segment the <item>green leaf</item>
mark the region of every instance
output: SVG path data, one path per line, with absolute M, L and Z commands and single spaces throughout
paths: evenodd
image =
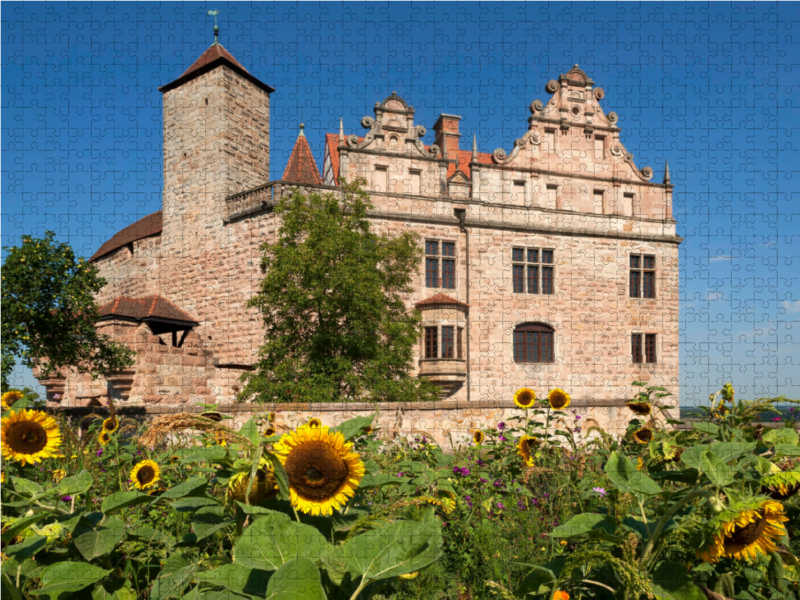
M 236 505 L 241 509 L 244 514 L 260 516 L 261 515 L 272 515 L 279 514 L 283 515 L 283 513 L 270 509 L 258 506 L 247 505 L 237 500 Z
M 129 540 L 161 544 L 168 546 L 174 545 L 176 541 L 174 537 L 162 531 L 146 526 L 141 526 L 128 531 L 127 534 L 127 539 Z
M 713 423 L 705 422 L 698 423 L 693 423 L 693 429 L 701 432 L 713 435 L 718 435 L 720 431 L 719 426 Z
M 47 595 L 52 598 L 59 598 L 61 594 L 74 592 L 82 589 L 96 582 L 109 574 L 112 570 L 105 570 L 91 564 L 80 562 L 67 562 L 57 563 L 45 569 L 41 576 L 42 588 L 38 590 L 33 590 L 29 593 L 37 595 Z
M 681 454 L 680 461 L 687 466 L 701 471 L 701 464 L 702 458 L 708 450 L 710 446 L 705 444 L 699 444 L 688 448 Z
M 658 600 L 706 600 L 705 594 L 693 583 L 685 565 L 664 561 L 659 563 L 652 575 L 652 584 L 653 592 Z
M 719 457 L 723 462 L 727 463 L 737 459 L 741 456 L 752 453 L 756 446 L 756 444 L 751 442 L 715 442 L 710 445 L 711 451 Z
M 57 496 L 73 495 L 82 494 L 90 490 L 94 482 L 92 475 L 87 470 L 82 470 L 77 474 L 60 480 L 56 488 Z
M 30 516 L 19 518 L 4 531 L 0 534 L 0 539 L 3 543 L 7 543 L 14 539 L 18 535 L 40 520 L 48 516 L 50 512 L 41 512 Z
M 777 454 L 783 456 L 800 456 L 800 447 L 796 445 L 790 444 L 780 443 L 774 444 L 774 448 Z
M 174 501 L 170 504 L 173 509 L 179 512 L 192 512 L 204 507 L 213 506 L 219 506 L 219 502 L 209 497 L 198 496 L 200 497 L 190 497 Z
M 204 477 L 192 477 L 186 481 L 164 492 L 158 499 L 177 499 L 191 496 L 195 497 L 204 495 L 208 482 Z
M 196 541 L 200 541 L 208 537 L 234 523 L 234 521 L 225 518 L 222 508 L 218 507 L 205 507 L 198 510 L 192 518 L 192 528 L 197 537 Z
M 16 558 L 19 561 L 29 558 L 35 554 L 45 546 L 47 542 L 47 536 L 36 535 L 29 538 L 18 544 L 6 547 L 3 551 L 7 556 Z
M 616 524 L 610 516 L 601 514 L 591 513 L 584 513 L 574 516 L 567 522 L 557 527 L 547 535 L 556 538 L 570 538 L 584 536 L 588 536 L 591 538 L 615 538 Z
M 625 492 L 631 492 L 649 495 L 657 494 L 662 491 L 659 485 L 646 474 L 637 470 L 634 462 L 615 451 L 611 453 L 605 467 L 605 471 L 611 482 L 621 490 Z
M 359 486 L 360 489 L 378 488 L 387 485 L 399 485 L 407 482 L 407 479 L 403 478 L 399 478 L 385 473 L 376 473 L 374 474 L 368 474 L 364 476 Z
M 348 441 L 363 433 L 364 428 L 372 426 L 374 419 L 374 414 L 366 417 L 356 417 L 345 421 L 336 427 L 330 429 L 330 433 L 340 432 L 342 433 L 346 441 Z
M 264 454 L 268 459 L 272 465 L 274 474 L 275 474 L 281 497 L 288 499 L 290 496 L 288 475 L 283 465 L 280 461 L 276 454 L 272 452 L 264 451 Z
M 149 495 L 136 491 L 130 491 L 128 492 L 117 492 L 112 494 L 104 499 L 102 505 L 102 512 L 106 514 L 110 514 L 118 510 L 148 502 L 153 499 Z
M 197 564 L 191 564 L 179 569 L 172 573 L 166 573 L 162 572 L 153 584 L 150 591 L 150 600 L 165 600 L 173 597 L 181 593 L 190 583 L 195 576 L 197 569 Z
M 255 418 L 251 418 L 245 423 L 241 427 L 238 432 L 242 436 L 247 437 L 256 448 L 260 444 L 261 438 Z
M 100 526 L 94 525 L 85 518 L 81 518 L 74 530 L 73 536 L 75 545 L 83 557 L 88 561 L 104 555 L 112 551 L 116 545 L 122 540 L 125 529 L 123 522 L 115 517 L 113 517 Z
M 774 444 L 781 443 L 797 445 L 800 438 L 795 430 L 788 428 L 783 428 L 779 429 L 771 429 L 762 436 L 763 441 Z
M 771 558 L 767 568 L 767 580 L 771 586 L 782 591 L 784 590 L 784 564 L 780 555 L 776 552 L 770 554 Z
M 180 458 L 181 464 L 188 464 L 200 462 L 215 462 L 223 460 L 227 456 L 227 451 L 225 447 L 216 445 L 207 447 L 195 447 L 184 449 L 180 449 L 174 453 Z
M 270 579 L 267 587 L 266 600 L 326 600 L 326 595 L 321 580 L 320 572 L 313 562 L 307 558 L 297 558 L 288 561 L 279 568 Z
M 362 581 L 374 581 L 418 571 L 436 561 L 441 556 L 443 539 L 438 525 L 425 522 L 398 521 L 380 528 L 372 530 L 352 538 L 341 548 L 341 552 L 350 572 L 362 576 Z
M 197 574 L 197 580 L 225 588 L 238 593 L 264 597 L 265 591 L 270 575 L 269 571 L 248 568 L 238 563 L 224 565 L 219 568 Z
M 723 486 L 730 485 L 734 480 L 731 467 L 727 466 L 710 448 L 701 459 L 701 466 L 700 470 L 707 475 L 712 483 L 717 486 Z
M 104 583 L 93 590 L 91 596 L 92 600 L 136 600 L 136 596 L 131 586 L 130 582 L 125 579 L 117 578 L 112 581 Z
M 515 596 L 523 598 L 528 594 L 537 595 L 550 595 L 556 583 L 556 576 L 551 570 L 541 566 L 533 566 L 533 568 L 523 580 L 515 592 Z
M 271 571 L 276 570 L 287 561 L 302 556 L 318 561 L 327 545 L 325 538 L 313 527 L 291 521 L 288 516 L 278 513 L 260 517 L 243 532 L 235 547 L 236 562 L 246 567 Z
M 731 573 L 725 573 L 720 575 L 715 584 L 713 591 L 726 597 L 730 598 L 735 595 L 734 579 Z M 709 570 L 713 573 L 713 568 Z M 707 565 L 709 563 L 702 563 Z
M 12 477 L 11 480 L 12 481 L 14 490 L 23 495 L 30 497 L 41 495 L 43 492 L 43 488 L 37 483 L 29 479 L 20 477 Z

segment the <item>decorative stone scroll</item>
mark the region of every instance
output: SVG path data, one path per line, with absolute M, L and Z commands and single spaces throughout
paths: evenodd
M 534 129 L 528 131 L 523 137 L 514 141 L 513 148 L 510 154 L 507 155 L 503 148 L 496 149 L 492 154 L 493 161 L 497 164 L 508 164 L 517 156 L 522 148 L 527 144 L 535 147 L 540 145 L 541 141 L 541 134 L 538 130 Z

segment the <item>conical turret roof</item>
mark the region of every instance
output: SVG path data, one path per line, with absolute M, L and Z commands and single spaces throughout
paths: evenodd
M 322 185 L 322 180 L 320 174 L 309 145 L 303 131 L 305 125 L 301 124 L 300 131 L 282 179 L 284 182 L 297 183 L 309 185 Z

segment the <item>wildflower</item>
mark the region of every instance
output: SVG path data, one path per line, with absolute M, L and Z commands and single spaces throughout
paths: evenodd
M 787 533 L 783 523 L 787 521 L 782 503 L 771 500 L 761 500 L 755 498 L 742 501 L 719 513 L 712 522 L 716 532 L 711 542 L 706 548 L 697 551 L 697 556 L 706 562 L 714 562 L 723 557 L 740 560 L 745 559 L 755 559 L 762 555 L 768 555 L 776 550 L 776 541 Z
M 524 409 L 528 409 L 534 405 L 536 399 L 536 395 L 534 391 L 528 388 L 520 388 L 514 395 L 514 401 L 516 405 L 520 408 Z
M 506 424 L 504 422 L 500 422 L 497 426 L 498 430 L 502 431 L 506 428 Z
M 596 487 L 592 488 L 592 491 L 597 493 L 601 495 L 601 498 L 605 496 L 607 492 L 606 491 L 603 487 Z
M 552 600 L 569 600 L 570 598 L 569 594 L 568 593 L 564 591 L 558 590 L 553 595 Z
M 405 474 L 406 473 L 402 471 L 398 473 L 397 476 L 399 478 L 403 477 Z
M 644 467 L 644 463 L 642 458 L 641 457 L 637 457 L 637 470 L 641 471 Z
M 460 472 L 463 477 L 469 476 L 471 472 L 469 468 L 470 467 L 465 467 L 461 468 Z
M 566 540 L 562 540 L 559 542 L 561 546 L 567 546 L 568 542 Z
M 499 501 L 496 504 L 497 508 L 501 510 L 505 510 L 505 507 L 503 503 Z
M 472 436 L 473 442 L 478 445 L 482 444 L 485 438 L 485 437 L 484 433 L 480 430 L 475 430 L 473 431 Z
M 772 419 L 773 422 L 778 422 L 782 420 L 783 419 L 779 416 L 777 416 Z
M 62 398 L 61 394 L 57 393 L 53 395 L 53 399 L 56 400 L 58 400 Z
M 23 464 L 35 464 L 56 454 L 57 449 L 61 442 L 61 435 L 58 425 L 54 419 L 43 412 L 23 409 L 19 411 L 10 410 L 9 416 L 0 419 L 0 451 L 4 457 L 19 461 Z
M 103 449 L 101 448 L 97 450 L 96 455 L 98 458 L 102 456 L 103 452 Z
M 507 440 L 507 438 L 505 436 L 501 435 L 499 437 L 499 441 L 502 442 L 508 441 Z
M 58 482 L 65 477 L 66 477 L 66 471 L 63 469 L 58 469 L 52 472 L 53 481 Z
M 111 434 L 106 431 L 104 431 L 99 435 L 98 440 L 101 445 L 105 445 L 109 443 L 111 439 Z M 102 450 L 98 455 L 102 454 Z
M 69 495 L 64 495 L 66 496 L 61 497 L 61 500 L 65 502 L 71 502 L 73 498 Z
M 548 393 L 548 401 L 552 410 L 562 410 L 567 408 L 570 404 L 571 400 L 570 395 L 560 388 L 555 388 Z
M 456 474 L 460 474 L 461 468 L 456 466 L 457 467 L 453 467 L 453 473 Z
M 579 415 L 575 415 L 575 419 L 578 420 L 582 419 L 581 418 L 581 416 Z

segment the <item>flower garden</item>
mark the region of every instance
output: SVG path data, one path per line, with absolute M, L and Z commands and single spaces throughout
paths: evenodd
M 377 427 L 375 417 L 356 418 L 334 426 L 316 419 L 298 424 L 288 412 L 266 412 L 234 430 L 231 418 L 214 410 L 160 416 L 144 423 L 116 415 L 85 420 L 81 428 L 35 408 L 16 390 L 2 394 L 2 595 L 14 599 L 241 599 L 317 600 L 394 599 L 698 599 L 797 598 L 800 571 L 794 539 L 800 523 L 796 494 L 800 488 L 800 446 L 793 420 L 762 424 L 761 416 L 787 399 L 736 400 L 733 387 L 727 383 L 687 426 L 669 417 L 666 389 L 635 382 L 641 392 L 626 405 L 634 417 L 624 436 L 613 436 L 570 407 L 569 392 L 556 388 L 540 399 L 530 388 L 515 393 L 518 415 L 490 430 L 472 431 L 472 444 L 443 449 L 422 436 L 392 436 Z

